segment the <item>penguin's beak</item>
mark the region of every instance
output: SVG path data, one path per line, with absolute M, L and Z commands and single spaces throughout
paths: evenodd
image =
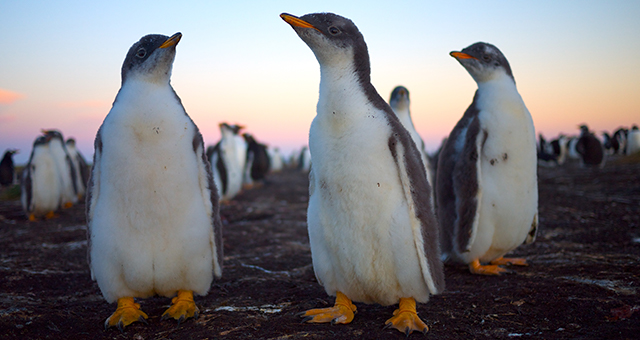
M 177 45 L 180 40 L 182 36 L 183 35 L 179 32 L 177 33 L 176 33 L 164 42 L 163 44 L 158 47 L 160 48 L 165 48 Z
M 283 20 L 292 26 L 304 28 L 312 28 L 318 30 L 316 31 L 321 31 L 309 23 L 294 16 L 286 13 L 282 13 L 280 16 Z
M 477 59 L 477 58 L 462 52 L 457 52 L 453 51 L 455 52 L 450 52 L 450 55 L 455 58 L 458 59 Z

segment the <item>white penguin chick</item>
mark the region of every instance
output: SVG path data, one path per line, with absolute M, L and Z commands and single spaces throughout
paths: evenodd
M 405 128 L 409 132 L 421 155 L 422 160 L 426 170 L 427 178 L 431 187 L 434 188 L 435 179 L 431 163 L 427 155 L 424 141 L 418 133 L 413 124 L 410 111 L 410 98 L 408 89 L 403 86 L 398 86 L 392 91 L 389 104 Z M 432 193 L 431 197 L 433 202 L 434 197 L 432 189 Z
M 21 178 L 21 203 L 26 215 L 30 221 L 35 221 L 39 218 L 51 218 L 55 217 L 55 211 L 59 209 L 61 205 L 61 185 L 58 179 L 58 174 L 55 161 L 49 147 L 49 143 L 52 136 L 40 136 L 34 141 L 32 151 L 28 162 L 23 171 Z
M 226 123 L 220 123 L 221 139 L 219 149 L 219 155 L 222 159 L 222 163 L 226 171 L 226 179 L 221 180 L 226 184 L 223 189 L 222 201 L 228 201 L 234 198 L 242 189 L 246 152 L 246 144 L 242 136 L 238 136 L 238 133 L 242 127 L 237 125 L 230 125 Z
M 65 142 L 61 132 L 57 130 L 42 130 L 43 134 L 50 136 L 49 149 L 55 162 L 58 175 L 58 180 L 61 186 L 61 198 L 63 203 L 62 208 L 69 208 L 78 202 L 78 190 L 76 182 L 77 175 L 70 156 L 67 150 Z
M 173 318 L 180 322 L 186 318 L 197 317 L 198 311 L 193 299 L 193 294 L 206 295 L 214 277 L 221 277 L 222 263 L 221 227 L 217 193 L 204 151 L 203 139 L 197 127 L 187 114 L 180 100 L 170 84 L 170 77 L 176 46 L 182 35 L 177 33 L 170 37 L 159 35 L 148 35 L 143 37 L 130 48 L 122 68 L 122 84 L 110 111 L 96 135 L 94 160 L 87 196 L 88 252 L 92 277 L 97 282 L 104 297 L 110 303 L 117 300 L 118 308 L 105 322 L 105 327 L 116 326 L 121 329 L 132 322 L 144 321 L 147 317 L 133 297 L 145 298 L 156 294 L 167 297 L 176 296 L 162 318 Z
M 477 83 L 478 87 L 472 103 L 451 133 L 440 155 L 437 173 L 437 214 L 440 221 L 443 253 L 469 265 L 471 272 L 476 274 L 497 275 L 506 270 L 497 265 L 505 264 L 526 265 L 525 259 L 506 259 L 502 256 L 524 243 L 534 242 L 538 223 L 537 151 L 534 125 L 531 116 L 518 92 L 509 63 L 499 49 L 492 45 L 479 42 L 451 55 L 461 63 Z M 491 265 L 481 265 L 480 262 L 491 262 Z
M 77 191 L 78 200 L 79 199 L 83 198 L 86 192 L 86 187 L 88 180 L 88 169 L 87 164 L 84 158 L 81 154 L 76 147 L 75 139 L 69 138 L 65 143 L 67 151 L 69 155 L 75 174 L 75 180 Z
M 310 126 L 309 147 L 313 162 L 310 174 L 310 195 L 308 211 L 308 228 L 314 269 L 317 279 L 329 295 L 336 295 L 335 307 L 309 310 L 303 314 L 308 322 L 350 323 L 357 308 L 350 301 L 388 305 L 399 303 L 399 307 L 385 324 L 407 334 L 415 330 L 425 332 L 429 329 L 417 315 L 416 302 L 427 302 L 430 295 L 442 291 L 444 284 L 443 272 L 438 243 L 438 229 L 430 201 L 430 188 L 419 152 L 407 131 L 389 106 L 376 91 L 370 81 L 369 55 L 363 36 L 351 20 L 331 13 L 316 13 L 298 17 L 287 14 L 280 15 L 313 51 L 320 65 L 320 90 L 316 116 Z

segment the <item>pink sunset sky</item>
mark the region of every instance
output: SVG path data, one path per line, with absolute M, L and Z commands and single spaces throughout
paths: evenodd
M 120 67 L 130 46 L 146 33 L 170 34 L 183 32 L 173 69 L 172 84 L 189 114 L 199 127 L 208 146 L 219 140 L 218 122 L 240 123 L 260 141 L 280 149 L 287 155 L 305 145 L 318 97 L 319 67 L 312 52 L 279 16 L 283 11 L 297 15 L 328 10 L 352 19 L 363 34 L 368 45 L 372 69 L 372 82 L 385 100 L 396 85 L 405 85 L 411 94 L 414 125 L 425 141 L 429 151 L 434 151 L 448 134 L 472 100 L 476 85 L 470 76 L 448 53 L 479 41 L 489 42 L 501 49 L 510 62 L 519 91 L 532 115 L 537 131 L 549 139 L 560 133 L 577 134 L 577 124 L 585 123 L 599 133 L 640 122 L 640 66 L 634 58 L 640 54 L 640 1 L 555 1 L 515 2 L 511 1 L 459 2 L 404 1 L 391 3 L 327 1 L 311 4 L 298 1 L 249 2 L 184 2 L 180 3 L 115 1 L 99 4 L 78 1 L 44 2 L 21 1 L 0 3 L 0 148 L 18 148 L 21 152 L 13 158 L 19 165 L 27 162 L 33 141 L 42 128 L 58 128 L 67 137 L 73 137 L 87 159 L 93 155 L 93 140 L 120 86 Z

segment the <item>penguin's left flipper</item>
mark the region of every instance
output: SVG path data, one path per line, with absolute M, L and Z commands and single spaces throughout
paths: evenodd
M 300 314 L 303 318 L 302 323 L 308 322 L 313 323 L 323 323 L 330 322 L 333 324 L 347 324 L 352 321 L 357 310 L 356 306 L 352 304 L 351 300 L 338 290 L 334 307 L 318 309 L 312 309 Z
M 187 319 L 192 317 L 197 318 L 199 314 L 199 310 L 195 304 L 193 297 L 193 292 L 185 290 L 179 290 L 177 296 L 172 299 L 172 303 L 171 307 L 164 312 L 162 316 L 162 320 L 172 318 L 178 321 L 178 324 Z
M 418 331 L 424 334 L 428 332 L 429 328 L 417 315 L 415 298 L 402 298 L 401 297 L 398 310 L 397 308 L 393 313 L 394 316 L 385 322 L 385 328 L 394 328 L 404 333 L 408 336 L 414 331 Z
M 477 259 L 472 262 L 469 265 L 470 272 L 474 274 L 485 275 L 500 275 L 504 273 L 508 272 L 508 270 L 499 266 L 494 264 L 488 265 L 481 265 L 478 259 Z
M 524 266 L 528 266 L 526 259 L 522 258 L 507 258 L 501 257 L 491 261 L 492 266 L 493 265 L 511 265 Z
M 139 321 L 145 323 L 148 317 L 147 314 L 142 311 L 139 304 L 134 302 L 133 297 L 124 297 L 119 299 L 118 300 L 118 306 L 115 312 L 106 320 L 104 325 L 106 329 L 110 327 L 117 327 L 122 333 L 125 327 L 134 322 Z

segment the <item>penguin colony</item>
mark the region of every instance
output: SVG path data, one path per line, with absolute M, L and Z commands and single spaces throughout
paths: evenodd
M 312 50 L 321 68 L 317 112 L 309 131 L 309 143 L 286 162 L 278 150 L 261 143 L 240 124 L 220 123 L 221 141 L 205 149 L 204 139 L 170 84 L 171 72 L 181 34 L 144 36 L 128 50 L 121 71 L 122 82 L 111 109 L 95 137 L 93 164 L 89 166 L 70 137 L 65 141 L 60 130 L 44 130 L 34 141 L 29 160 L 19 177 L 23 210 L 30 221 L 54 217 L 59 209 L 67 208 L 86 197 L 89 263 L 92 279 L 96 281 L 107 303 L 118 303 L 115 312 L 105 320 L 104 328 L 117 327 L 122 331 L 129 324 L 149 318 L 134 299 L 159 295 L 173 299 L 161 318 L 182 321 L 199 317 L 194 295 L 206 295 L 214 279 L 222 276 L 222 227 L 219 208 L 241 192 L 263 184 L 268 174 L 289 166 L 310 174 L 307 220 L 313 264 L 317 280 L 335 300 L 335 306 L 302 312 L 303 322 L 343 324 L 352 322 L 357 309 L 353 302 L 399 305 L 384 325 L 409 335 L 414 331 L 426 333 L 429 327 L 417 316 L 416 302 L 427 303 L 430 295 L 444 291 L 443 263 L 450 260 L 466 264 L 473 274 L 498 275 L 507 271 L 505 265 L 528 265 L 525 259 L 503 257 L 519 245 L 534 242 L 538 226 L 537 166 L 556 166 L 575 161 L 586 167 L 603 167 L 608 155 L 640 153 L 640 132 L 637 126 L 602 133 L 602 140 L 583 123 L 577 136 L 562 135 L 548 142 L 541 133 L 536 140 L 532 118 L 517 90 L 514 74 L 505 56 L 495 45 L 479 42 L 449 54 L 466 69 L 478 86 L 470 105 L 436 153 L 430 156 L 411 119 L 409 89 L 399 85 L 392 91 L 388 105 L 371 85 L 369 55 L 363 35 L 351 20 L 332 13 L 315 13 L 298 17 L 284 13 L 279 15 Z M 0 186 L 11 186 L 16 178 L 12 157 L 18 150 L 7 150 L 0 163 Z

